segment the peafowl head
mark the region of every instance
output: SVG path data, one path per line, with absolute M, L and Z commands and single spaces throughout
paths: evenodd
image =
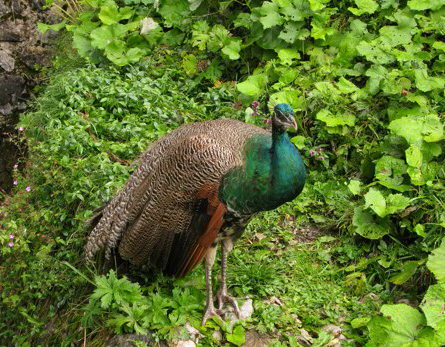
M 272 117 L 273 130 L 281 133 L 291 128 L 297 130 L 297 124 L 294 118 L 294 109 L 288 104 L 279 104 L 274 107 L 274 113 Z

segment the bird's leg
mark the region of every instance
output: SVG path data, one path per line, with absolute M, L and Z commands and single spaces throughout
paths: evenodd
M 232 239 L 228 238 L 224 240 L 222 246 L 222 269 L 221 273 L 222 285 L 221 289 L 218 294 L 219 310 L 222 310 L 225 303 L 229 303 L 232 305 L 235 312 L 238 318 L 240 318 L 240 312 L 237 300 L 236 298 L 227 294 L 226 274 L 227 260 L 227 256 L 229 252 L 233 249 L 233 244 Z M 246 299 L 249 297 L 242 297 L 241 299 Z
M 218 308 L 220 309 L 215 309 L 213 300 L 212 279 L 212 266 L 213 266 L 216 253 L 216 247 L 209 249 L 205 257 L 206 281 L 206 311 L 202 321 L 202 325 L 205 325 L 207 319 L 213 316 L 220 316 L 231 310 L 224 309 Z

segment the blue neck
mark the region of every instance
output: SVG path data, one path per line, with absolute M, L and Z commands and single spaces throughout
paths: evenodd
M 220 193 L 222 201 L 226 203 L 230 209 L 243 215 L 252 214 L 256 212 L 274 209 L 286 202 L 293 200 L 303 189 L 306 178 L 306 170 L 299 151 L 291 142 L 286 132 L 273 132 L 273 136 L 267 135 L 261 135 L 247 141 L 245 148 L 245 165 L 232 170 L 224 177 Z

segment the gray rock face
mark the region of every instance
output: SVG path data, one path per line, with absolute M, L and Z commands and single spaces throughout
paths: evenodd
M 49 11 L 44 11 L 37 0 L 0 0 L 0 127 L 0 191 L 9 192 L 12 186 L 12 169 L 18 158 L 17 148 L 10 139 L 17 134 L 15 126 L 19 118 L 19 113 L 26 110 L 32 89 L 37 83 L 39 76 L 39 67 L 51 67 L 53 50 L 49 43 L 51 38 L 55 36 L 54 32 L 49 31 L 43 35 L 37 31 L 37 22 L 52 24 L 59 22 L 58 17 Z

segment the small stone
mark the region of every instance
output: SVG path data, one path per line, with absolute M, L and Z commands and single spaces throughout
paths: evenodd
M 7 51 L 0 49 L 0 67 L 4 69 L 6 72 L 10 72 L 14 70 L 15 66 L 15 62 L 14 58 L 9 55 Z

